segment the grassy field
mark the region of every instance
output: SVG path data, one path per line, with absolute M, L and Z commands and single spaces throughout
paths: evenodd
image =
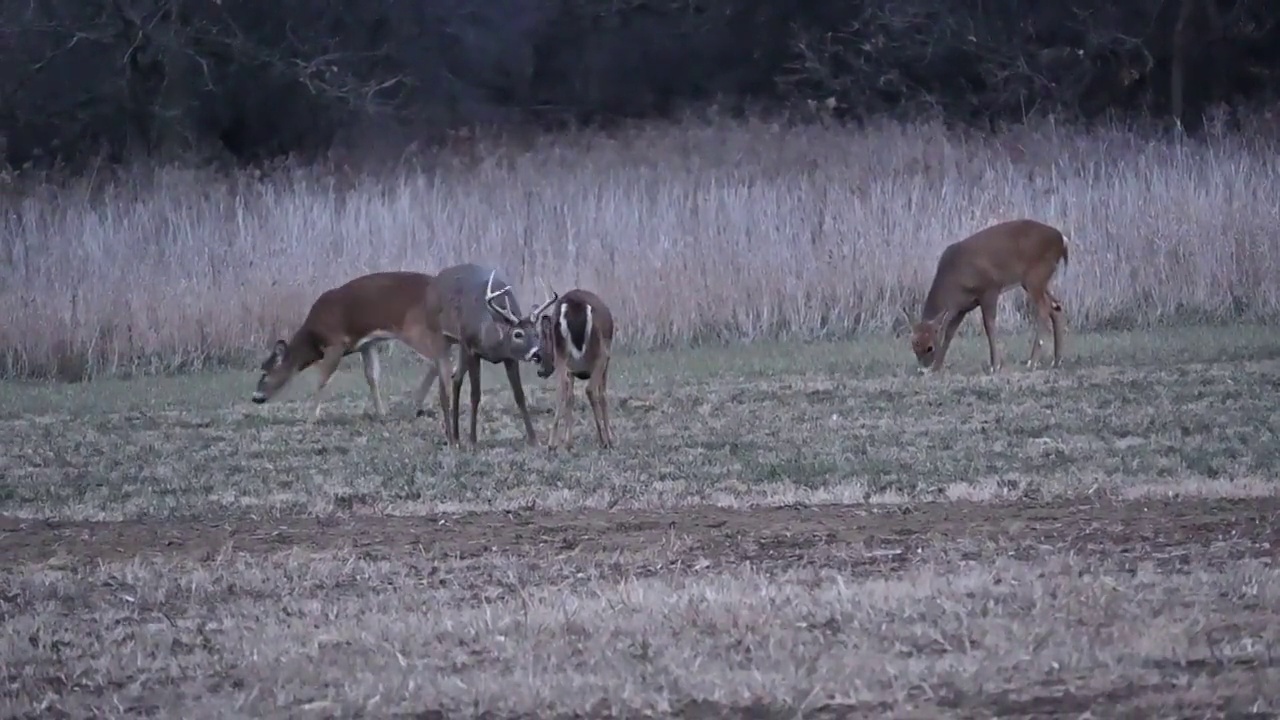
M 577 384 L 575 449 L 554 455 L 525 447 L 506 377 L 486 365 L 478 451 L 448 452 L 437 417 L 414 418 L 408 395 L 427 367 L 402 351 L 386 370 L 390 414 L 383 422 L 372 418 L 359 362 L 346 361 L 317 423 L 306 422 L 313 377 L 301 375 L 281 401 L 260 407 L 247 402 L 256 378 L 250 371 L 70 385 L 6 385 L 0 390 L 5 512 L 21 516 L 105 520 L 246 512 L 284 514 L 354 511 L 396 515 L 487 509 L 655 508 L 704 503 L 913 501 L 943 496 L 1048 495 L 1088 488 L 1190 487 L 1230 479 L 1236 487 L 1259 481 L 1280 463 L 1274 383 L 1280 344 L 1272 329 L 1262 326 L 1070 337 L 1072 357 L 1062 372 L 1027 371 L 1014 362 L 1026 356 L 1026 334 L 1005 334 L 1003 346 L 1010 368 L 997 378 L 984 375 L 985 342 L 974 332 L 960 337 L 955 371 L 939 377 L 919 377 L 905 340 L 871 339 L 855 344 L 767 345 L 619 358 L 611 375 L 612 406 L 620 441 L 615 452 L 599 453 L 581 383 Z M 541 441 L 550 429 L 554 383 L 524 374 Z
M 247 371 L 56 385 L 0 383 L 0 585 L 1 716 L 384 717 L 430 712 L 516 716 L 834 717 L 953 716 L 1272 717 L 1280 708 L 1280 576 L 1273 564 L 1280 537 L 1279 335 L 1267 325 L 1070 335 L 1066 368 L 1025 371 L 1026 333 L 1003 333 L 1007 371 L 985 375 L 985 345 L 970 323 L 944 376 L 918 376 L 904 338 L 869 337 L 856 343 L 747 346 L 619 356 L 610 377 L 617 448 L 598 450 L 585 401 L 578 400 L 575 449 L 553 453 L 524 446 L 511 393 L 498 373 L 487 371 L 478 449 L 447 450 L 437 418 L 414 418 L 407 400 L 424 367 L 396 351 L 384 370 L 392 417 L 373 419 L 357 361 L 344 364 L 319 423 L 304 422 L 313 378 L 300 377 L 282 401 L 259 408 L 248 401 L 256 375 Z M 551 425 L 552 384 L 525 372 L 540 439 Z

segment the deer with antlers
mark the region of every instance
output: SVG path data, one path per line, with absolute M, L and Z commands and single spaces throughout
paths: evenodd
M 459 442 L 460 395 L 463 378 L 470 375 L 470 444 L 476 444 L 480 391 L 481 360 L 503 365 L 525 428 L 528 445 L 536 445 L 536 438 L 521 381 L 519 362 L 524 361 L 538 363 L 542 360 L 537 318 L 557 300 L 554 296 L 527 316 L 521 315 L 518 303 L 510 286 L 496 276 L 495 270 L 468 263 L 445 268 L 436 274 L 428 293 L 428 308 L 433 326 L 440 332 L 447 344 L 459 346 L 458 370 L 447 384 L 442 374 L 447 368 L 438 364 L 429 370 L 413 395 L 418 417 L 425 414 L 424 401 L 432 381 L 440 377 L 441 404 L 447 434 L 451 442 Z
M 992 225 L 946 247 L 941 254 L 932 283 L 925 299 L 920 319 L 912 328 L 911 346 L 919 364 L 936 372 L 941 371 L 947 350 L 960 323 L 972 309 L 980 308 L 989 351 L 991 373 L 999 371 L 1001 366 L 995 335 L 997 305 L 1001 294 L 1019 284 L 1024 288 L 1036 314 L 1028 367 L 1035 367 L 1042 343 L 1041 334 L 1046 324 L 1051 325 L 1054 341 L 1054 367 L 1061 365 L 1063 305 L 1048 289 L 1059 263 L 1068 264 L 1067 242 L 1063 233 L 1054 227 L 1029 219 L 1018 219 Z
M 319 417 L 325 389 L 343 358 L 354 353 L 360 353 L 375 412 L 380 417 L 387 413 L 379 390 L 380 366 L 376 345 L 394 339 L 400 340 L 434 363 L 448 363 L 448 346 L 441 335 L 433 329 L 428 312 L 428 302 L 433 280 L 429 274 L 405 271 L 388 271 L 359 276 L 340 286 L 322 292 L 313 303 L 301 325 L 288 341 L 278 339 L 260 369 L 261 375 L 252 396 L 253 403 L 264 404 L 283 389 L 296 374 L 314 365 L 319 369 L 319 382 L 313 398 L 312 421 Z
M 573 383 L 575 378 L 586 381 L 586 395 L 591 408 L 601 446 L 608 449 L 612 444 L 607 399 L 607 378 L 614 332 L 614 321 L 609 307 L 594 293 L 580 288 L 568 291 L 562 296 L 554 295 L 549 314 L 539 317 L 541 354 L 537 376 L 544 379 L 559 373 L 559 392 L 557 408 L 547 447 L 556 448 L 557 434 L 563 421 L 565 447 L 572 446 L 572 425 Z

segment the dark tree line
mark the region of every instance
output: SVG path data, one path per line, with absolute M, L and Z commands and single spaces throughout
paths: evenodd
M 1080 121 L 1107 116 L 1162 118 L 1195 133 L 1211 105 L 1241 108 L 1280 96 L 1280 4 L 1271 0 L 1069 0 L 1033 3 L 1020 0 L 355 0 L 0 0 L 0 156 L 11 166 L 81 159 L 106 152 L 108 158 L 197 156 L 250 161 L 378 138 L 419 139 L 459 126 L 516 124 L 555 127 L 665 116 L 712 103 L 728 113 L 781 112 L 800 115 L 815 107 L 849 120 L 881 114 L 908 117 L 925 110 L 959 122 L 991 124 L 1048 112 Z

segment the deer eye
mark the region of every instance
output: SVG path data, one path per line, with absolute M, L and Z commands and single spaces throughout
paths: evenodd
M 932 353 L 934 350 L 934 346 L 931 344 L 926 347 L 925 352 L 928 353 Z
M 512 331 L 512 338 L 517 341 L 523 340 L 525 336 L 525 331 L 518 328 Z

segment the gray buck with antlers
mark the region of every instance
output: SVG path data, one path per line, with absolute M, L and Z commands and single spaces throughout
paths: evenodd
M 418 417 L 426 414 L 423 405 L 431 383 L 439 377 L 442 414 L 447 436 L 452 443 L 459 443 L 460 392 L 464 376 L 470 375 L 470 443 L 476 444 L 481 369 L 480 360 L 503 365 L 524 424 L 528 444 L 536 445 L 536 438 L 520 376 L 519 362 L 542 362 L 537 318 L 555 301 L 554 297 L 527 316 L 522 315 L 513 290 L 492 269 L 469 263 L 445 268 L 435 275 L 427 294 L 427 306 L 433 326 L 438 329 L 447 343 L 459 347 L 459 361 L 456 373 L 450 373 L 448 360 L 431 368 L 413 395 Z M 451 383 L 443 379 L 450 375 Z

